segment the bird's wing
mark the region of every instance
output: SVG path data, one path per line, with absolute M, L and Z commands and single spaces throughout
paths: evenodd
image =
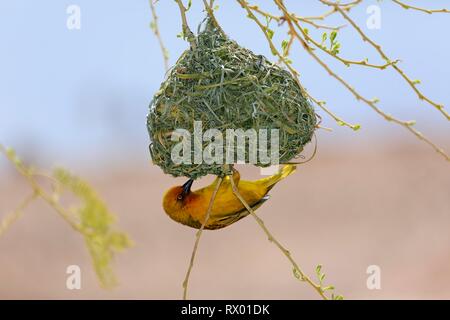
M 219 191 L 219 194 L 228 190 L 232 190 L 231 184 L 231 180 L 230 176 L 224 176 L 222 180 Z M 207 186 L 203 188 L 196 191 L 197 192 L 203 192 L 207 191 L 208 192 L 212 192 L 215 188 L 220 178 L 218 176 L 214 181 L 214 182 Z M 236 186 L 238 185 L 240 180 L 240 175 L 239 173 L 236 169 L 233 173 L 233 179 Z
M 210 225 L 208 229 L 217 229 L 225 227 L 230 225 L 231 224 L 236 222 L 250 214 L 250 212 L 245 208 L 241 210 L 224 216 L 218 217 L 216 219 L 213 224 Z M 269 195 L 265 195 L 265 196 L 255 203 L 251 205 L 250 206 L 253 211 L 259 208 L 264 202 L 268 200 L 270 196 Z

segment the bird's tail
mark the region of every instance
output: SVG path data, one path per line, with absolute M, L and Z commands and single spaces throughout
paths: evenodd
M 296 166 L 291 164 L 285 164 L 279 171 L 279 172 L 274 175 L 271 176 L 264 179 L 262 179 L 263 185 L 264 183 L 268 191 L 273 188 L 274 185 L 291 174 L 296 171 Z

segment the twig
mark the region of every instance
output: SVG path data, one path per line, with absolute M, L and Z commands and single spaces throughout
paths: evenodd
M 155 0 L 149 0 L 149 4 L 151 9 L 152 15 L 152 19 L 151 27 L 157 39 L 162 53 L 165 71 L 167 72 L 169 68 L 169 56 L 167 48 L 165 46 L 163 41 L 159 30 L 158 17 L 156 13 L 156 10 L 153 1 Z
M 89 234 L 86 230 L 82 229 L 71 217 L 71 214 L 63 207 L 62 207 L 54 197 L 46 192 L 38 183 L 35 179 L 33 172 L 28 168 L 23 165 L 15 156 L 14 154 L 10 152 L 0 144 L 0 153 L 3 153 L 9 161 L 13 164 L 16 169 L 23 177 L 27 179 L 34 192 L 34 194 L 42 199 L 56 211 L 73 229 L 83 234 Z
M 380 65 L 368 63 L 366 59 L 360 61 L 356 61 L 348 59 L 343 58 L 336 54 L 332 52 L 328 49 L 315 40 L 305 32 L 303 28 L 299 25 L 299 21 L 311 24 L 317 28 L 320 28 L 332 30 L 338 30 L 344 26 L 332 27 L 322 26 L 316 25 L 310 21 L 306 19 L 299 17 L 292 13 L 293 14 L 289 14 L 289 17 L 293 22 L 294 20 L 299 29 L 300 28 L 306 40 L 314 44 L 318 48 L 329 55 L 338 60 L 347 66 L 354 65 L 360 65 L 366 67 L 374 68 L 378 69 L 383 70 L 391 64 L 399 62 L 399 60 L 397 60 Z M 279 22 L 283 22 L 287 19 L 285 15 L 280 16 L 276 16 L 262 10 L 258 6 L 252 5 L 247 6 L 254 11 L 267 18 L 273 19 Z
M 332 8 L 332 9 L 328 11 L 321 15 L 315 16 L 310 16 L 302 17 L 306 20 L 319 20 L 323 21 L 324 20 L 328 17 L 336 13 L 337 12 L 335 8 Z M 358 0 L 350 3 L 344 4 L 340 4 L 341 7 L 348 12 L 353 8 L 362 2 L 362 0 Z
M 450 13 L 450 10 L 446 9 L 447 8 L 439 9 L 428 9 L 415 6 L 409 5 L 401 1 L 395 0 L 391 0 L 395 3 L 399 5 L 405 9 L 410 9 L 423 12 L 430 14 L 435 13 Z
M 281 10 L 285 10 L 286 19 L 290 26 L 290 31 L 300 42 L 308 53 L 333 77 L 343 85 L 354 95 L 357 100 L 361 100 L 388 121 L 395 123 L 404 127 L 418 138 L 432 147 L 436 152 L 440 154 L 449 162 L 450 158 L 443 149 L 439 147 L 417 130 L 412 127 L 415 123 L 415 121 L 406 121 L 400 120 L 386 113 L 376 106 L 377 99 L 370 100 L 361 95 L 349 84 L 342 78 L 332 71 L 328 65 L 321 60 L 313 51 L 302 37 L 298 33 L 295 29 L 291 20 L 289 19 L 290 15 L 286 13 L 287 11 L 282 2 L 278 0 L 274 0 Z M 290 64 L 285 57 L 280 54 L 273 43 L 270 36 L 267 34 L 266 27 L 258 20 L 249 7 L 247 2 L 244 0 L 236 0 L 248 13 L 248 17 L 256 22 L 265 36 L 274 55 L 278 56 L 295 77 L 298 78 L 298 73 Z M 349 126 L 355 130 L 359 129 L 359 125 L 351 125 L 345 122 L 340 122 L 339 117 L 335 116 L 332 112 L 324 107 L 324 101 L 318 101 L 310 96 L 303 88 L 299 82 L 297 81 L 300 87 L 316 104 L 333 117 L 340 125 Z M 343 12 L 341 8 L 342 4 L 335 4 L 336 11 Z M 351 3 L 354 4 L 361 2 L 359 1 L 355 1 Z M 324 0 L 319 0 L 322 2 L 327 2 Z M 394 63 L 391 67 L 396 67 Z
M 4 154 L 9 162 L 11 162 L 18 173 L 27 180 L 33 191 L 32 195 L 26 198 L 14 212 L 6 217 L 0 226 L 0 236 L 15 221 L 20 217 L 26 207 L 36 198 L 40 198 L 54 209 L 72 228 L 83 236 L 92 259 L 92 263 L 100 284 L 104 288 L 110 288 L 116 284 L 115 276 L 110 265 L 115 253 L 129 247 L 131 243 L 126 234 L 110 230 L 110 224 L 113 224 L 114 216 L 107 209 L 102 200 L 98 198 L 93 189 L 86 183 L 76 177 L 71 175 L 62 168 L 54 172 L 54 177 L 50 177 L 43 173 L 35 171 L 26 165 L 18 158 L 13 149 L 6 149 L 0 143 L 0 155 Z M 60 192 L 64 186 L 71 191 L 73 195 L 83 201 L 83 206 L 78 210 L 67 209 L 60 203 L 59 198 Z M 52 193 L 48 193 L 40 184 L 38 180 L 39 177 L 45 177 L 49 178 L 51 182 Z
M 325 101 L 318 100 L 314 97 L 303 87 L 298 78 L 299 77 L 299 73 L 296 69 L 292 67 L 291 63 L 287 60 L 285 56 L 281 54 L 274 44 L 271 38 L 267 32 L 267 28 L 259 20 L 254 14 L 249 7 L 248 3 L 244 0 L 237 0 L 238 3 L 247 11 L 248 17 L 254 21 L 260 28 L 267 40 L 270 48 L 273 54 L 278 57 L 292 74 L 303 93 L 307 96 L 318 106 L 331 117 L 341 126 L 346 126 L 356 131 L 360 129 L 360 124 L 351 124 L 344 120 L 340 117 L 335 114 L 329 109 L 325 105 Z
M 267 236 L 269 241 L 275 244 L 278 248 L 286 257 L 292 265 L 294 269 L 294 271 L 300 275 L 300 280 L 305 281 L 315 289 L 324 300 L 330 299 L 325 295 L 324 291 L 320 285 L 315 283 L 301 270 L 289 251 L 274 237 L 265 225 L 262 219 L 258 217 L 242 196 L 239 191 L 233 179 L 230 179 L 233 192 L 235 195 L 249 212 L 254 218 L 258 224 Z
M 223 179 L 219 177 L 212 195 L 209 204 L 204 220 L 200 228 L 196 233 L 196 238 L 195 242 L 191 256 L 189 265 L 183 284 L 183 300 L 187 299 L 188 284 L 191 272 L 194 264 L 195 258 L 202 233 L 206 224 L 209 220 L 213 205 L 219 189 Z
M 212 1 L 210 6 L 207 2 L 206 0 L 203 0 L 204 5 L 205 9 L 207 12 L 213 23 L 218 30 L 224 34 L 225 34 L 223 30 L 217 20 L 214 14 L 212 7 Z
M 345 25 L 335 26 L 329 26 L 314 22 L 315 19 L 307 18 L 294 15 L 293 14 L 293 18 L 311 25 L 317 29 L 336 30 L 338 30 L 344 27 L 345 27 Z M 276 21 L 281 24 L 284 20 L 283 16 L 278 16 L 271 14 L 270 13 L 259 8 L 259 6 L 255 5 L 249 5 L 249 8 L 263 16 L 264 16 L 273 20 Z
M 327 71 L 330 76 L 334 78 L 339 82 L 353 94 L 357 100 L 363 101 L 366 104 L 385 119 L 390 122 L 395 123 L 405 128 L 412 133 L 418 138 L 431 146 L 434 150 L 440 154 L 448 161 L 450 161 L 450 157 L 446 154 L 444 150 L 436 145 L 419 131 L 413 128 L 415 121 L 404 121 L 396 118 L 391 115 L 387 114 L 375 104 L 379 101 L 375 99 L 368 99 L 361 95 L 348 83 L 341 77 L 331 70 L 331 68 L 316 55 L 303 38 L 299 35 L 294 26 L 295 21 L 290 20 L 288 12 L 286 8 L 280 0 L 273 0 L 287 16 L 287 21 L 289 25 L 291 34 L 295 35 L 297 39 L 301 42 L 306 51 L 311 55 L 313 59 Z M 340 10 L 338 6 L 338 11 Z
M 24 211 L 28 206 L 31 203 L 36 199 L 38 195 L 34 191 L 33 193 L 26 197 L 14 211 L 7 215 L 5 217 L 1 222 L 0 225 L 0 237 L 8 230 L 11 225 L 15 222 L 23 215 Z
M 336 10 L 332 9 L 328 11 L 321 15 L 315 16 L 309 16 L 303 17 L 304 19 L 312 21 L 317 20 L 323 21 L 324 20 L 328 17 L 336 13 Z
M 174 0 L 177 2 L 179 9 L 182 22 L 182 25 L 183 37 L 188 40 L 193 50 L 194 49 L 195 49 L 197 45 L 196 43 L 194 34 L 193 34 L 188 25 L 186 14 L 187 9 L 186 8 L 183 4 L 181 0 Z
M 396 72 L 400 74 L 403 79 L 404 79 L 417 95 L 419 99 L 425 101 L 435 108 L 445 116 L 447 120 L 450 120 L 450 115 L 446 111 L 442 105 L 433 101 L 422 93 L 417 87 L 418 82 L 413 80 L 409 78 L 403 70 L 399 68 L 397 64 L 392 64 L 390 59 L 382 49 L 380 45 L 376 43 L 364 33 L 360 27 L 356 23 L 337 3 L 324 0 L 319 0 L 325 4 L 334 7 L 342 16 L 346 20 L 350 23 L 355 30 L 359 33 L 364 42 L 368 42 L 379 54 L 387 63 L 391 63 L 390 66 L 395 69 Z

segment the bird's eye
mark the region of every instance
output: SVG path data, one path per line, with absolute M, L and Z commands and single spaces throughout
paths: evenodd
M 182 200 L 183 199 L 183 195 L 181 194 L 180 193 L 177 197 L 178 200 Z

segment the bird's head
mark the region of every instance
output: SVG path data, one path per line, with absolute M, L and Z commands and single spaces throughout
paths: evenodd
M 191 192 L 191 188 L 194 180 L 190 179 L 181 186 L 176 186 L 169 189 L 166 193 L 163 199 L 163 207 L 167 214 L 171 215 L 178 213 L 182 209 L 185 204 L 185 199 L 189 196 Z

